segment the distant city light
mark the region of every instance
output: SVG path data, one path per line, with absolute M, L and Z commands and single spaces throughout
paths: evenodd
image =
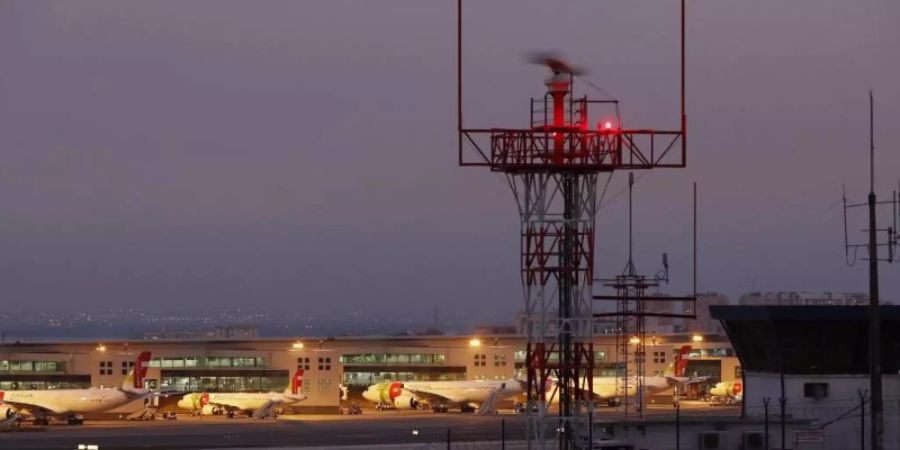
M 704 338 L 703 337 L 702 335 L 696 334 L 692 336 L 692 341 L 695 342 L 702 342 Z
M 476 338 L 472 338 L 469 342 L 469 346 L 472 347 L 479 347 L 481 346 L 481 342 L 480 339 Z
M 419 431 L 415 429 L 413 430 L 412 431 L 412 435 L 417 436 L 419 433 Z

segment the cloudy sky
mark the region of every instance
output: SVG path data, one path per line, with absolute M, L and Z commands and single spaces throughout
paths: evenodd
M 457 168 L 455 148 L 455 5 L 450 0 L 157 1 L 89 0 L 42 2 L 0 0 L 0 286 L 5 304 L 38 308 L 131 306 L 165 310 L 252 307 L 279 309 L 340 308 L 479 309 L 501 316 L 522 307 L 518 267 L 518 219 L 512 196 L 502 179 L 484 170 Z M 688 21 L 689 169 L 648 173 L 638 179 L 635 211 L 638 269 L 654 272 L 661 252 L 669 253 L 675 281 L 668 290 L 679 295 L 690 288 L 690 191 L 693 180 L 700 183 L 700 289 L 736 295 L 749 290 L 866 290 L 865 266 L 845 267 L 842 245 L 841 183 L 860 201 L 867 192 L 867 90 L 876 90 L 878 190 L 896 189 L 900 165 L 900 86 L 896 81 L 900 68 L 900 3 L 893 0 L 758 0 L 691 0 Z M 527 97 L 542 94 L 543 69 L 523 63 L 523 54 L 534 49 L 559 49 L 590 71 L 589 80 L 621 101 L 625 126 L 673 128 L 678 120 L 677 2 L 481 0 L 465 4 L 466 126 L 527 126 Z M 615 174 L 599 216 L 597 274 L 617 273 L 624 266 L 625 174 Z M 900 266 L 882 265 L 883 297 L 899 300 Z

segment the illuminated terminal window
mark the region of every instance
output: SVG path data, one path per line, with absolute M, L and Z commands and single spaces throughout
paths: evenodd
M 159 385 L 163 388 L 187 392 L 267 392 L 271 391 L 280 392 L 284 390 L 288 383 L 288 377 L 284 375 L 260 376 L 168 376 L 164 374 Z
M 692 349 L 688 352 L 687 357 L 689 359 L 716 358 L 730 357 L 734 356 L 734 351 L 730 348 L 706 348 L 702 349 Z M 680 350 L 673 350 L 673 355 L 677 355 Z
M 92 387 L 89 378 L 82 380 L 63 380 L 57 381 L 35 380 L 28 380 L 14 381 L 0 380 L 0 391 L 25 390 L 43 390 L 66 389 L 86 389 Z
M 418 353 L 410 354 L 406 353 L 370 353 L 366 354 L 346 354 L 339 357 L 342 364 L 437 364 L 441 364 L 445 362 L 446 358 L 444 354 Z
M 59 361 L 36 361 L 14 360 L 0 360 L 0 372 L 65 372 L 65 362 Z
M 519 363 L 524 363 L 526 358 L 526 350 L 517 350 L 514 354 L 515 361 Z M 596 362 L 601 362 L 606 361 L 606 351 L 594 351 L 594 357 Z M 553 352 L 549 356 L 549 360 L 554 361 L 558 361 L 558 353 Z
M 149 367 L 156 368 L 262 368 L 266 367 L 265 358 L 261 357 L 219 357 L 213 356 L 207 357 L 197 356 L 189 357 L 164 357 L 152 359 L 149 363 Z
M 456 381 L 465 380 L 466 376 L 465 372 L 424 372 L 402 371 L 361 371 L 359 372 L 344 372 L 343 377 L 343 384 L 346 386 L 366 386 L 387 381 Z

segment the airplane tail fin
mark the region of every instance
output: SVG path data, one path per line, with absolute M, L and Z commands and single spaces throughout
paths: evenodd
M 135 361 L 133 366 L 129 372 L 122 385 L 122 390 L 130 390 L 143 389 L 144 386 L 143 381 L 146 376 L 148 364 L 151 358 L 151 352 L 145 351 L 139 354 Z
M 298 369 L 295 373 L 289 384 L 285 391 L 285 394 L 290 394 L 295 395 L 299 394 L 303 387 L 303 383 L 304 369 Z
M 685 345 L 681 347 L 681 348 L 675 358 L 674 366 L 674 370 L 675 376 L 679 377 L 683 377 L 688 362 L 687 357 L 688 352 L 692 349 L 690 345 Z
M 688 361 L 686 357 L 692 347 L 689 345 L 684 345 L 679 350 L 674 359 L 673 363 L 668 366 L 665 372 L 665 376 L 679 377 L 683 377 Z

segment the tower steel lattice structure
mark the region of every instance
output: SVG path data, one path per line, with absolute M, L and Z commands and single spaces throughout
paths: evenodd
M 648 292 L 652 290 L 658 290 L 661 284 L 669 282 L 669 269 L 667 256 L 664 252 L 662 260 L 663 269 L 652 276 L 638 274 L 633 257 L 632 194 L 634 182 L 633 174 L 629 174 L 628 199 L 629 209 L 628 260 L 622 273 L 608 279 L 598 279 L 602 286 L 613 293 L 593 295 L 593 300 L 615 302 L 615 310 L 610 312 L 599 312 L 592 315 L 596 318 L 615 319 L 616 329 L 616 361 L 622 370 L 621 376 L 617 377 L 616 390 L 623 401 L 625 421 L 629 419 L 632 407 L 638 418 L 642 418 L 645 405 L 645 374 L 647 333 L 646 332 L 646 318 L 654 317 L 663 318 L 696 319 L 697 282 L 696 273 L 697 258 L 696 253 L 696 182 L 693 191 L 693 294 L 689 296 L 671 296 Z M 679 312 L 672 312 L 672 307 L 662 311 L 657 308 L 647 308 L 650 303 L 668 303 L 682 306 Z
M 531 122 L 527 128 L 467 128 L 463 126 L 462 89 L 462 1 L 457 0 L 458 162 L 463 167 L 484 167 L 505 176 L 517 202 L 520 218 L 521 274 L 524 291 L 526 348 L 527 432 L 529 448 L 589 449 L 592 438 L 593 394 L 593 371 L 594 367 L 592 293 L 597 203 L 597 182 L 600 174 L 625 169 L 682 168 L 686 166 L 686 117 L 684 107 L 684 0 L 681 4 L 681 114 L 679 128 L 664 130 L 623 127 L 619 118 L 592 123 L 591 110 L 616 111 L 616 100 L 594 100 L 573 95 L 573 85 L 578 71 L 557 58 L 545 57 L 539 61 L 550 69 L 551 75 L 545 82 L 547 94 L 531 101 Z

